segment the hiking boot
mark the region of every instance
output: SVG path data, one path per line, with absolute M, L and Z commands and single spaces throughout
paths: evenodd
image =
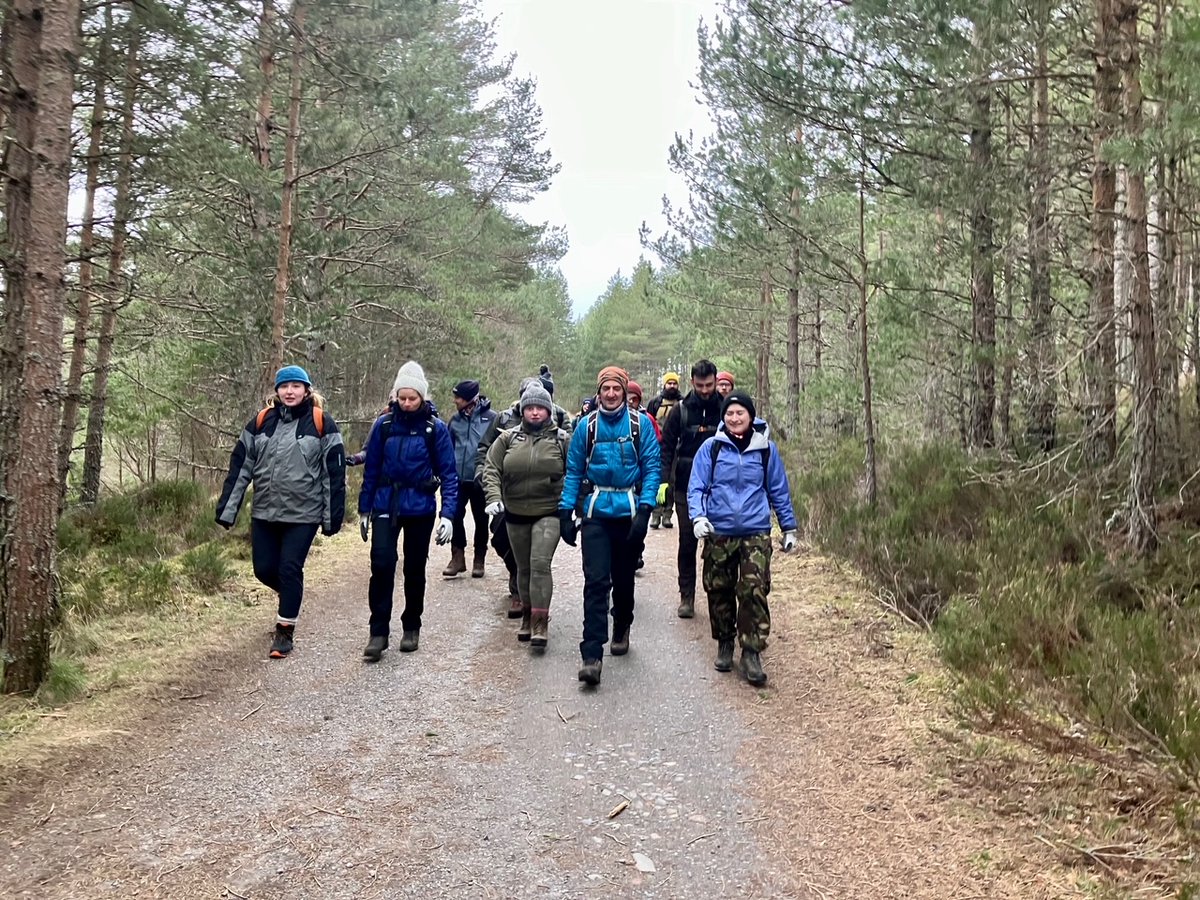
M 445 577 L 455 577 L 459 574 L 465 572 L 467 568 L 465 561 L 465 548 L 452 548 L 452 555 L 450 561 L 441 574 Z
M 548 610 L 540 610 L 532 614 L 531 619 L 531 649 L 540 651 L 544 650 L 547 644 L 548 636 Z
M 275 631 L 269 654 L 271 659 L 281 659 L 287 657 L 293 649 L 294 630 L 295 626 L 281 623 L 276 623 Z
M 418 650 L 419 644 L 419 630 L 404 630 L 401 641 L 398 648 L 402 652 L 410 652 Z
M 718 650 L 716 658 L 714 662 L 714 668 L 720 672 L 729 672 L 732 670 L 734 650 L 734 640 L 723 640 L 718 642 Z
M 514 592 L 509 597 L 509 607 L 507 613 L 508 619 L 516 619 L 521 617 L 523 612 L 523 605 L 518 594 Z
M 741 656 L 741 665 L 742 671 L 749 683 L 755 686 L 763 686 L 767 681 L 767 677 L 761 666 L 759 651 L 743 648 Z
M 652 511 L 649 527 L 656 530 L 660 527 L 662 515 L 660 509 L 656 508 Z
M 645 564 L 643 556 L 639 556 L 635 564 L 635 572 L 640 570 L 644 568 Z
M 613 656 L 620 656 L 628 653 L 629 647 L 629 636 L 630 630 L 628 626 L 619 634 L 614 634 L 610 646 L 610 654 Z
M 674 509 L 668 508 L 663 511 L 661 524 L 664 529 L 672 529 L 673 527 L 672 517 Z
M 376 662 L 380 660 L 384 650 L 388 649 L 388 637 L 383 635 L 372 635 L 369 640 L 363 652 L 364 658 L 369 661 Z
M 688 619 L 693 618 L 695 614 L 694 603 L 694 596 L 681 595 L 681 600 L 677 612 L 677 617 Z
M 532 625 L 531 621 L 532 615 L 530 607 L 522 606 L 521 621 L 518 629 L 517 636 L 518 641 L 523 642 L 531 641 Z
M 601 679 L 602 661 L 599 659 L 588 659 L 583 662 L 578 674 L 578 680 L 591 686 L 595 686 L 599 684 Z
M 477 551 L 474 556 L 471 574 L 471 578 L 483 578 L 485 575 L 484 560 L 485 553 L 482 551 Z

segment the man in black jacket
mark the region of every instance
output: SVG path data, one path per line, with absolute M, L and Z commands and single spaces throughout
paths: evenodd
M 660 503 L 664 500 L 667 493 L 673 488 L 679 527 L 679 537 L 677 561 L 680 602 L 677 613 L 680 618 L 692 618 L 694 614 L 698 541 L 693 532 L 693 525 L 688 515 L 687 490 L 694 456 L 703 442 L 714 435 L 720 421 L 721 398 L 715 392 L 717 368 L 713 362 L 703 359 L 693 365 L 691 371 L 692 390 L 669 412 L 662 429 Z

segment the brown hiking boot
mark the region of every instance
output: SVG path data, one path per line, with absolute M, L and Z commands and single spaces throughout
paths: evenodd
M 681 595 L 681 600 L 677 612 L 677 617 L 689 619 L 695 616 L 694 602 L 694 596 Z
M 523 612 L 523 605 L 519 596 L 517 593 L 512 593 L 509 597 L 509 607 L 507 613 L 508 619 L 516 619 L 521 617 Z
M 548 636 L 548 621 L 549 619 L 548 610 L 538 610 L 532 613 L 531 620 L 532 631 L 531 644 L 531 648 L 538 651 L 544 650 L 547 644 Z
M 517 636 L 518 641 L 523 642 L 530 642 L 532 629 L 531 619 L 532 615 L 530 607 L 526 606 L 522 610 L 522 615 L 521 622 L 518 629 Z
M 477 551 L 474 556 L 471 574 L 471 578 L 483 578 L 485 574 L 484 563 L 484 552 Z
M 442 573 L 444 577 L 455 577 L 459 574 L 465 572 L 467 569 L 465 561 L 465 548 L 452 548 L 452 555 L 450 561 Z

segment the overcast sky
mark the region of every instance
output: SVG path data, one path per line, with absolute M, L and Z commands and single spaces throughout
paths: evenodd
M 577 315 L 593 303 L 617 269 L 628 275 L 642 253 L 637 232 L 643 220 L 657 233 L 662 231 L 661 198 L 665 193 L 677 202 L 686 198 L 686 189 L 668 170 L 667 155 L 676 132 L 705 131 L 706 117 L 691 88 L 698 67 L 696 31 L 700 18 L 712 22 L 718 0 L 479 0 L 482 14 L 497 21 L 499 51 L 517 53 L 517 72 L 536 77 L 549 148 L 562 168 L 549 191 L 520 211 L 527 220 L 566 226 L 571 246 L 561 265 Z

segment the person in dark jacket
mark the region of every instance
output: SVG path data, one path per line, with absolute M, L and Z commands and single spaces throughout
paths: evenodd
M 742 649 L 741 670 L 750 683 L 757 686 L 767 683 L 760 657 L 770 633 L 770 617 L 767 599 L 770 590 L 771 514 L 773 510 L 783 533 L 781 548 L 787 553 L 795 547 L 797 525 L 787 475 L 777 446 L 770 440 L 766 421 L 757 418 L 753 399 L 743 392 L 732 391 L 722 404 L 722 422 L 715 436 L 706 440 L 695 454 L 687 489 L 687 501 L 695 538 L 703 540 L 703 584 L 708 599 L 712 636 L 719 646 L 714 666 L 720 672 L 731 671 L 735 636 Z
M 488 539 L 488 517 L 484 511 L 486 503 L 482 486 L 476 479 L 480 471 L 477 465 L 479 443 L 497 417 L 488 399 L 480 393 L 479 382 L 465 379 L 452 389 L 456 410 L 448 422 L 454 448 L 456 469 L 459 482 L 458 507 L 453 515 L 452 555 L 449 563 L 442 573 L 443 577 L 455 577 L 466 570 L 465 551 L 467 544 L 465 521 L 468 504 L 470 505 L 474 526 L 474 554 L 471 574 L 474 579 L 485 576 L 484 564 Z
M 529 641 L 536 652 L 547 646 L 550 603 L 553 592 L 551 565 L 560 537 L 560 528 L 557 511 L 563 484 L 569 434 L 552 422 L 553 404 L 549 393 L 536 383 L 525 390 L 520 401 L 521 425 L 503 431 L 489 450 L 482 476 L 487 497 L 489 515 L 504 515 L 505 526 L 518 567 L 518 590 L 522 605 L 522 619 L 517 635 L 519 641 Z
M 216 522 L 227 529 L 233 527 L 248 486 L 253 483 L 251 530 L 253 569 L 258 580 L 278 594 L 277 619 L 269 657 L 281 660 L 293 650 L 294 632 L 303 598 L 303 568 L 318 527 L 326 537 L 337 533 L 344 519 L 345 469 L 343 440 L 332 417 L 324 414 L 322 399 L 314 393 L 308 373 L 298 365 L 279 368 L 275 380 L 276 396 L 271 404 L 246 425 L 233 452 L 216 513 Z
M 629 408 L 627 401 L 628 374 L 617 366 L 607 366 L 597 377 L 599 408 L 583 419 L 571 437 L 565 480 L 559 506 L 560 534 L 572 546 L 580 534 L 584 577 L 584 623 L 580 651 L 583 663 L 577 677 L 591 687 L 600 684 L 603 646 L 607 640 L 610 593 L 612 606 L 612 640 L 609 652 L 616 657 L 628 652 L 631 625 L 634 617 L 635 561 L 642 555 L 657 486 L 660 448 L 648 416 Z
M 693 459 L 701 444 L 715 433 L 720 421 L 720 398 L 715 394 L 716 365 L 704 358 L 692 365 L 691 376 L 692 390 L 672 409 L 662 426 L 661 485 L 657 497 L 659 504 L 666 502 L 672 493 L 680 524 L 678 544 L 677 562 L 680 603 L 676 614 L 681 618 L 693 618 L 694 612 L 698 542 L 693 535 L 693 528 L 688 516 L 686 493 Z
M 389 643 L 399 539 L 403 533 L 404 610 L 401 617 L 403 633 L 399 648 L 403 652 L 418 650 L 426 583 L 425 572 L 431 533 L 440 546 L 450 542 L 453 530 L 452 516 L 456 507 L 459 487 L 450 430 L 437 416 L 427 398 L 428 386 L 422 367 L 411 361 L 401 366 L 394 383 L 392 404 L 373 427 L 368 445 L 359 502 L 360 532 L 364 542 L 371 538 L 371 573 L 369 585 L 370 635 L 363 657 L 378 662 Z M 441 510 L 439 519 L 436 496 L 440 487 Z
M 670 412 L 678 405 L 682 398 L 680 390 L 680 375 L 672 371 L 664 374 L 660 392 L 650 399 L 646 406 L 647 413 L 654 418 L 660 435 Z M 653 530 L 662 527 L 668 529 L 674 528 L 672 519 L 675 498 L 673 489 L 670 485 L 665 496 L 657 499 L 657 503 L 651 518 L 650 526 Z

